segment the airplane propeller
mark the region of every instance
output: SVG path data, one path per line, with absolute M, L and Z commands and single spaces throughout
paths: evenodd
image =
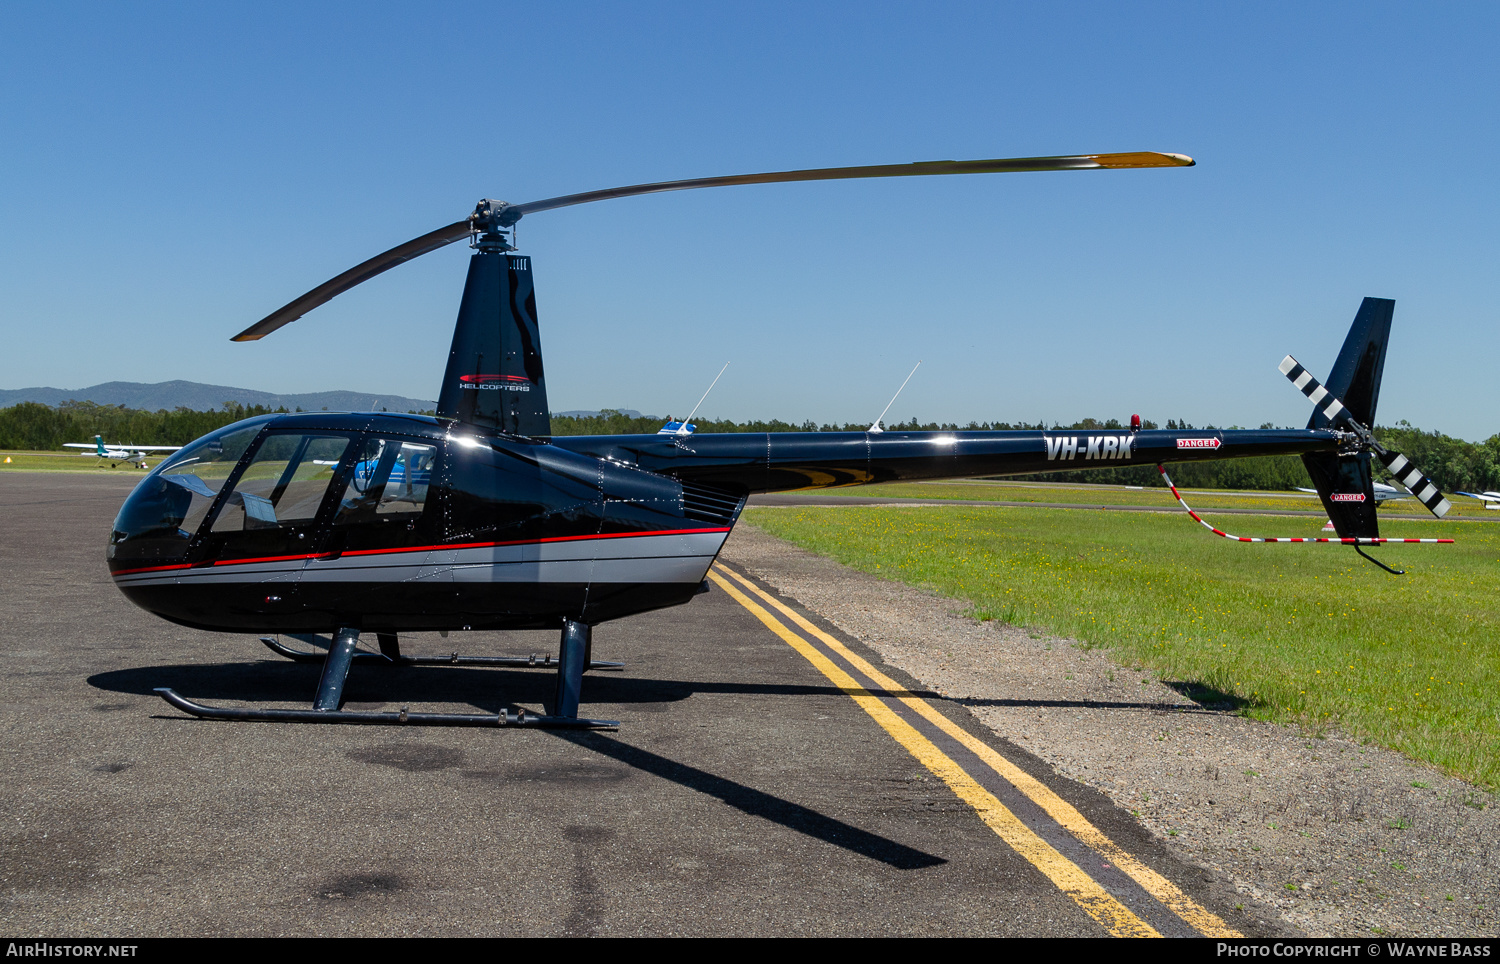
M 1279 365 L 1279 369 L 1333 424 L 1348 428 L 1357 436 L 1362 446 L 1372 450 L 1393 476 L 1404 485 L 1436 517 L 1442 518 L 1452 507 L 1437 486 L 1403 455 L 1387 448 L 1374 439 L 1371 429 L 1355 421 L 1339 398 L 1335 396 L 1291 356 L 1287 355 Z
M 887 165 L 816 169 L 700 178 L 632 185 L 517 204 L 484 198 L 468 218 L 431 232 L 382 253 L 338 275 L 262 319 L 231 339 L 238 342 L 258 340 L 351 288 L 405 262 L 465 238 L 481 234 L 495 243 L 505 244 L 499 233 L 519 221 L 524 215 L 601 200 L 672 191 L 751 184 L 857 178 L 1044 171 L 1095 170 L 1195 166 L 1195 161 L 1186 155 L 1152 152 L 955 161 L 949 160 Z

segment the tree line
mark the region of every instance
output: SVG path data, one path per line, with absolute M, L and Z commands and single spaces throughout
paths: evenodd
M 90 441 L 96 433 L 111 443 L 181 445 L 240 419 L 286 410 L 229 403 L 211 412 L 182 408 L 152 412 L 86 402 L 69 402 L 56 406 L 25 402 L 0 410 L 0 450 L 58 450 L 66 443 Z M 1446 491 L 1478 491 L 1500 489 L 1500 433 L 1476 444 L 1432 431 L 1424 431 L 1402 421 L 1391 427 L 1376 427 L 1377 439 L 1407 456 Z M 1172 470 L 1174 481 L 1182 486 L 1273 491 L 1312 486 L 1300 459 L 1290 456 L 1181 463 Z M 552 416 L 554 436 L 653 434 L 663 425 L 661 417 L 631 417 L 612 409 L 593 416 Z M 915 419 L 885 426 L 894 431 L 1124 430 L 1119 420 L 1085 419 L 1069 425 L 1018 422 L 920 423 Z M 700 433 L 732 433 L 865 431 L 865 423 L 791 423 L 778 420 L 731 421 L 702 418 L 694 421 Z M 1153 486 L 1162 484 L 1154 465 L 1131 465 L 1016 477 L 1028 479 Z M 1194 426 L 1180 420 L 1167 420 L 1168 430 L 1194 430 Z M 1158 429 L 1157 423 L 1144 421 L 1143 428 Z M 1386 476 L 1377 461 L 1377 477 Z
M 89 442 L 97 434 L 107 442 L 146 445 L 182 445 L 240 419 L 286 410 L 229 403 L 214 411 L 197 411 L 185 408 L 152 412 L 86 402 L 71 401 L 55 406 L 26 401 L 0 410 L 0 449 L 45 450 L 61 449 L 65 443 Z

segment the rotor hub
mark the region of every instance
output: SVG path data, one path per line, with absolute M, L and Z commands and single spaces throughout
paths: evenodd
M 515 250 L 506 229 L 513 228 L 523 214 L 508 202 L 482 198 L 469 218 L 471 229 L 471 246 L 482 251 L 502 252 Z

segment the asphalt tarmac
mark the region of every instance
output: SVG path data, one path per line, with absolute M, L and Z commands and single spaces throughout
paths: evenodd
M 151 694 L 160 685 L 211 704 L 307 707 L 320 668 L 276 658 L 251 637 L 184 630 L 137 609 L 112 587 L 102 558 L 109 525 L 132 480 L 107 475 L 20 473 L 0 476 L 0 713 L 6 738 L 0 752 L 0 930 L 13 936 L 430 935 L 1177 935 L 1266 931 L 1218 878 L 1175 860 L 1100 793 L 1067 781 L 806 610 L 719 566 L 712 590 L 685 606 L 597 627 L 594 658 L 625 661 L 625 671 L 585 676 L 582 714 L 622 721 L 617 733 L 210 722 L 188 718 Z M 507 707 L 541 711 L 555 683 L 550 671 L 451 667 L 394 668 L 356 665 L 345 692 L 346 708 L 492 712 Z M 554 633 L 471 633 L 404 637 L 406 652 L 493 655 L 556 652 Z

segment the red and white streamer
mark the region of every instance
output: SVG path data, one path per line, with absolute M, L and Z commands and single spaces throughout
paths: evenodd
M 1192 518 L 1218 536 L 1244 543 L 1315 543 L 1351 545 L 1370 545 L 1390 543 L 1453 544 L 1454 539 L 1426 538 L 1407 538 L 1403 539 L 1383 538 L 1330 538 L 1320 537 L 1314 538 L 1292 537 L 1254 537 L 1238 536 L 1224 532 L 1203 519 L 1187 505 L 1168 475 L 1163 465 L 1158 464 L 1158 470 L 1175 497 Z

